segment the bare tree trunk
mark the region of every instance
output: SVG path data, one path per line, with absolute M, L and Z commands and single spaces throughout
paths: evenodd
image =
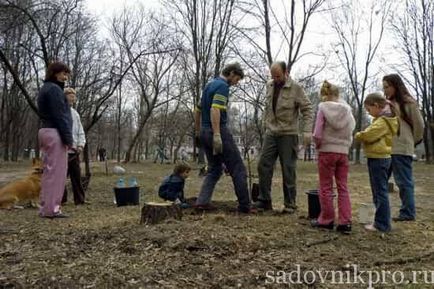
M 7 125 L 5 132 L 4 145 L 3 156 L 3 160 L 5 161 L 9 161 L 10 159 L 10 154 L 9 150 L 10 146 L 10 131 L 8 126 Z

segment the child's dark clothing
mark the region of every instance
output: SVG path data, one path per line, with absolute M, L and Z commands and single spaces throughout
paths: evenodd
M 183 203 L 185 202 L 184 193 L 184 191 L 185 179 L 178 175 L 174 174 L 171 175 L 166 177 L 165 177 L 161 185 L 160 184 L 159 193 L 158 191 L 159 196 L 165 200 L 171 201 L 175 201 L 178 199 Z

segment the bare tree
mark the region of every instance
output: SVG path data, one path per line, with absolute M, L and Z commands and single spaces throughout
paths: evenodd
M 401 74 L 416 94 L 419 103 L 422 103 L 422 113 L 424 117 L 425 125 L 425 135 L 424 140 L 427 163 L 434 162 L 434 4 L 432 1 L 418 0 L 406 0 L 405 3 L 404 13 L 397 14 L 391 23 L 398 42 L 394 47 L 398 48 L 404 57 L 404 63 L 399 67 Z
M 218 76 L 223 65 L 228 51 L 228 46 L 235 36 L 236 32 L 233 28 L 235 0 L 175 0 L 173 1 L 165 1 L 176 27 L 176 31 L 183 36 L 185 51 L 189 52 L 183 55 L 183 60 L 185 72 L 184 75 L 191 88 L 190 93 L 193 100 L 191 112 L 195 108 L 200 101 L 201 94 L 204 87 L 211 76 Z M 200 154 L 199 162 L 203 162 L 203 154 Z M 194 157 L 196 154 L 196 148 L 194 148 Z M 192 129 L 191 134 L 195 133 Z
M 302 46 L 311 20 L 313 15 L 320 12 L 325 0 L 279 1 L 281 3 L 273 2 L 273 6 L 270 0 L 256 0 L 244 2 L 240 9 L 254 20 L 246 23 L 256 23 L 256 25 L 238 27 L 238 31 L 242 34 L 245 40 L 262 56 L 264 61 L 269 65 L 273 62 L 275 57 L 282 54 L 286 54 L 287 65 L 289 73 L 291 73 L 295 63 L 305 56 L 315 54 L 311 51 L 303 53 Z M 280 39 L 280 42 L 274 42 L 275 39 Z
M 253 119 L 261 145 L 263 130 L 261 120 L 265 95 L 265 83 L 268 79 L 268 68 L 277 56 L 286 59 L 289 74 L 293 71 L 296 63 L 305 56 L 319 55 L 321 64 L 313 66 L 309 71 L 311 75 L 306 77 L 313 77 L 323 70 L 328 58 L 323 54 L 315 52 L 311 49 L 304 52 L 303 45 L 308 28 L 314 14 L 322 12 L 321 8 L 325 1 L 321 0 L 310 1 L 306 0 L 300 1 L 282 1 L 257 0 L 241 2 L 239 9 L 244 16 L 236 28 L 243 43 L 248 44 L 244 46 L 232 41 L 231 49 L 244 63 L 248 68 L 249 76 L 242 87 L 244 95 L 239 96 L 253 105 Z
M 370 69 L 373 62 L 378 51 L 378 48 L 383 38 L 383 35 L 391 9 L 391 1 L 385 0 L 378 2 L 373 2 L 368 8 L 364 8 L 362 3 L 344 0 L 339 9 L 332 9 L 333 12 L 331 16 L 332 21 L 332 25 L 338 39 L 335 49 L 336 55 L 339 61 L 346 71 L 346 78 L 350 84 L 353 96 L 356 100 L 357 104 L 356 115 L 356 130 L 362 129 L 363 104 L 371 73 Z M 357 143 L 355 160 L 358 164 L 360 161 L 360 152 L 361 146 Z
M 117 18 L 113 19 L 112 32 L 116 40 L 124 50 L 128 60 L 132 68 L 131 72 L 131 76 L 137 87 L 137 91 L 140 96 L 140 112 L 137 126 L 137 130 L 128 146 L 125 158 L 126 162 L 130 161 L 132 152 L 138 141 L 148 120 L 152 114 L 155 108 L 162 105 L 171 99 L 176 98 L 179 92 L 172 85 L 175 78 L 175 73 L 172 69 L 177 61 L 181 51 L 180 47 L 176 40 L 175 36 L 166 24 L 166 20 L 160 19 L 155 15 L 148 15 L 142 8 L 135 11 L 125 9 L 121 15 Z M 167 100 L 161 101 L 162 95 L 170 96 Z M 143 51 L 154 51 L 151 53 L 143 53 Z M 135 55 L 144 54 L 139 58 Z

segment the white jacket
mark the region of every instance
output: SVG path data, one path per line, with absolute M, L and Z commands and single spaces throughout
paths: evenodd
M 71 107 L 71 112 L 73 124 L 72 129 L 73 143 L 72 148 L 76 149 L 78 146 L 84 147 L 86 143 L 85 133 L 84 132 L 80 117 L 78 113 L 75 109 Z M 74 151 L 70 151 L 68 152 L 72 152 Z
M 318 151 L 323 152 L 331 152 L 347 154 L 352 143 L 352 134 L 355 127 L 355 120 L 352 114 L 351 107 L 343 100 L 340 98 L 338 102 L 332 101 L 326 101 L 319 104 L 319 112 L 321 112 L 324 118 L 324 123 L 322 129 L 322 140 Z M 317 128 L 315 128 L 316 132 Z

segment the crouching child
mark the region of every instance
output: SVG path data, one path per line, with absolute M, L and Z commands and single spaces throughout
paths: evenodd
M 171 201 L 179 204 L 181 208 L 187 208 L 191 206 L 186 202 L 184 195 L 185 178 L 187 179 L 192 168 L 186 164 L 179 164 L 175 166 L 172 174 L 164 178 L 161 185 L 160 184 L 158 195 L 163 199 L 167 201 Z

